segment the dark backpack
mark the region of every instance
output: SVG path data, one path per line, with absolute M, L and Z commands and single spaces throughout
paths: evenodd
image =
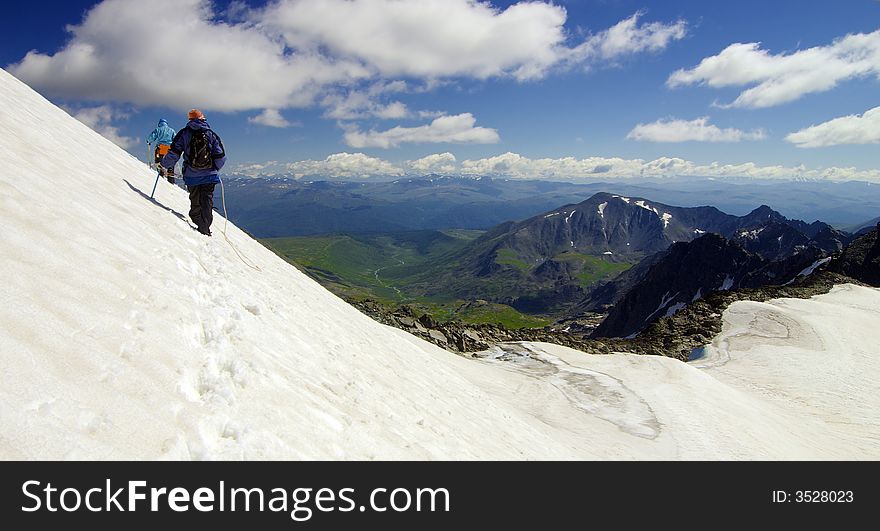
M 213 160 L 211 152 L 211 146 L 208 137 L 208 130 L 197 130 L 192 133 L 189 144 L 187 154 L 187 165 L 192 168 L 198 170 L 207 170 L 213 168 Z

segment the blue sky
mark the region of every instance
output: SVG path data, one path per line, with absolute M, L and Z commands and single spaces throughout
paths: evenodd
M 880 181 L 880 3 L 873 0 L 739 2 L 594 0 L 521 3 L 456 0 L 281 0 L 270 2 L 200 2 L 196 0 L 105 0 L 101 2 L 70 1 L 8 7 L 2 59 L 3 67 L 139 157 L 145 157 L 144 139 L 160 116 L 179 128 L 189 107 L 202 108 L 227 145 L 231 167 L 254 172 L 283 172 L 351 177 L 432 172 L 564 178 L 694 175 L 737 177 L 855 179 Z

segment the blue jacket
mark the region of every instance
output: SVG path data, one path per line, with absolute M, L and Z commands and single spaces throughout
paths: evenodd
M 160 119 L 157 128 L 153 130 L 147 138 L 147 142 L 155 146 L 161 144 L 170 145 L 175 135 L 175 130 L 167 125 L 167 121 L 164 119 Z
M 171 144 L 170 150 L 163 158 L 161 164 L 167 169 L 173 168 L 179 158 L 183 155 L 183 166 L 182 175 L 187 186 L 194 186 L 211 183 L 220 183 L 218 173 L 225 163 L 226 158 L 224 148 L 220 137 L 213 131 L 205 120 L 190 120 L 187 125 L 176 134 Z M 205 129 L 213 161 L 213 168 L 200 170 L 189 167 L 187 159 L 187 154 L 192 132 Z

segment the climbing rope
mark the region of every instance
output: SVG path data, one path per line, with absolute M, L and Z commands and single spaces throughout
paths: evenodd
M 218 176 L 219 181 L 220 179 L 221 189 L 221 197 L 224 214 L 224 224 L 222 232 L 225 239 L 242 262 L 247 266 L 257 271 L 262 271 L 260 267 L 245 259 L 239 250 L 229 238 L 227 234 L 228 216 L 225 200 L 225 188 L 222 179 Z

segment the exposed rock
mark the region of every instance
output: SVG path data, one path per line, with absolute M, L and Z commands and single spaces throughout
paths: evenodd
M 440 324 L 430 318 L 419 317 L 419 323 L 432 322 L 437 326 L 426 332 L 402 326 L 399 316 L 412 312 L 411 307 L 398 313 L 371 301 L 355 302 L 356 307 L 379 322 L 400 328 L 451 351 L 464 354 L 486 350 L 499 343 L 523 341 L 555 343 L 591 354 L 608 354 L 616 352 L 666 356 L 686 361 L 694 349 L 704 346 L 720 333 L 722 325 L 721 317 L 725 309 L 732 303 L 739 300 L 751 300 L 761 302 L 781 297 L 807 298 L 828 292 L 835 284 L 848 283 L 862 284 L 851 278 L 827 271 L 819 271 L 812 275 L 801 277 L 788 286 L 773 286 L 713 292 L 671 316 L 661 318 L 651 324 L 635 339 L 609 338 L 592 338 L 571 328 L 566 332 L 556 326 L 537 329 L 510 329 L 496 325 L 467 325 L 455 322 Z
M 873 286 L 880 286 L 880 238 L 878 234 L 880 230 L 880 222 L 877 227 L 861 236 L 851 243 L 841 255 L 835 258 L 829 266 L 829 270 L 843 274 L 859 280 Z
M 431 329 L 426 331 L 432 339 L 437 343 L 443 345 L 449 342 L 445 334 L 437 330 Z
M 624 337 L 639 333 L 655 319 L 673 314 L 689 304 L 714 291 L 737 288 L 748 274 L 761 268 L 766 264 L 759 256 L 748 252 L 739 245 L 716 234 L 707 234 L 691 242 L 680 242 L 673 245 L 662 259 L 651 267 L 644 279 L 635 286 L 612 308 L 607 317 L 594 333 L 594 337 Z
M 714 291 L 789 284 L 798 276 L 814 270 L 828 254 L 805 235 L 785 223 L 773 221 L 757 228 L 739 231 L 732 241 L 716 234 L 707 234 L 693 241 L 676 243 L 656 258 L 647 270 L 640 264 L 630 279 L 612 282 L 612 287 L 620 283 L 629 290 L 611 308 L 606 319 L 594 332 L 594 337 L 626 337 L 639 333 L 654 320 L 665 315 L 670 315 Z M 599 291 L 609 291 L 605 286 Z

